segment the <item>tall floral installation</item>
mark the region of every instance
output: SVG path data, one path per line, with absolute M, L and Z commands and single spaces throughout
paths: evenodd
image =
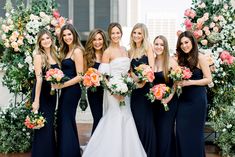
M 217 133 L 217 137 L 215 142 L 221 149 L 221 154 L 224 156 L 235 156 L 235 56 L 235 0 L 193 0 L 191 8 L 187 9 L 184 14 L 184 18 L 185 20 L 183 24 L 186 30 L 192 31 L 198 41 L 200 48 L 201 53 L 205 53 L 208 58 L 213 77 L 213 83 L 209 85 L 208 90 L 208 96 L 211 97 L 211 100 L 209 108 L 209 121 L 211 125 Z
M 4 49 L 1 61 L 2 68 L 5 72 L 3 79 L 3 84 L 8 88 L 11 93 L 20 94 L 24 95 L 26 98 L 17 104 L 11 103 L 10 107 L 5 110 L 0 110 L 0 153 L 25 152 L 30 151 L 32 136 L 32 131 L 28 130 L 24 125 L 25 118 L 28 113 L 30 105 L 30 97 L 34 80 L 34 76 L 32 59 L 35 47 L 37 35 L 40 29 L 45 28 L 51 31 L 55 38 L 59 33 L 61 28 L 68 20 L 60 15 L 56 9 L 57 5 L 54 0 L 31 0 L 30 6 L 26 7 L 23 0 L 17 1 L 17 8 L 13 8 L 10 0 L 7 0 L 5 6 L 6 14 L 0 21 L 0 44 Z

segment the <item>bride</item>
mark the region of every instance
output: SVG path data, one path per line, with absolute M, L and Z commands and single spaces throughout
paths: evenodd
M 129 97 L 124 97 L 117 95 L 111 95 L 108 91 L 104 90 L 103 111 L 103 116 L 98 125 L 95 131 L 91 137 L 87 146 L 83 154 L 83 157 L 147 157 L 138 135 L 132 114 L 130 108 L 130 101 Z M 102 73 L 107 73 L 111 75 L 111 79 L 120 77 L 124 74 L 128 73 L 130 66 L 130 60 L 127 53 L 125 49 L 121 47 L 119 43 L 122 36 L 122 30 L 120 24 L 116 23 L 111 23 L 108 28 L 108 34 L 111 41 L 110 45 L 105 51 L 103 55 L 102 62 L 99 69 Z M 125 106 L 119 106 L 119 102 L 125 99 Z

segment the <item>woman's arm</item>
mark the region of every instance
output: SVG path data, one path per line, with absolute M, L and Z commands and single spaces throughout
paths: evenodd
M 155 61 L 154 54 L 152 50 L 152 46 L 150 43 L 149 46 L 147 53 L 149 65 L 150 65 L 153 71 L 156 70 L 153 68 L 155 68 L 154 64 L 155 66 Z
M 212 78 L 211 73 L 208 62 L 206 58 L 203 54 L 199 54 L 199 69 L 200 67 L 203 73 L 203 78 L 199 80 L 186 80 L 182 81 L 181 80 L 182 84 L 181 83 L 178 85 L 182 86 L 186 86 L 195 85 L 202 86 L 207 85 L 212 82 Z
M 34 58 L 34 69 L 36 78 L 36 82 L 35 95 L 34 101 L 32 105 L 32 110 L 33 112 L 38 111 L 38 110 L 40 106 L 40 97 L 42 82 L 43 81 L 42 70 L 41 55 L 35 55 Z
M 57 85 L 55 84 L 52 86 L 56 89 L 59 89 L 74 85 L 75 84 L 81 81 L 82 79 L 82 74 L 84 71 L 83 55 L 83 52 L 78 48 L 76 48 L 73 53 L 72 58 L 73 59 L 75 63 L 76 73 L 77 73 L 76 77 L 73 78 L 68 81 L 67 81 L 62 84 Z

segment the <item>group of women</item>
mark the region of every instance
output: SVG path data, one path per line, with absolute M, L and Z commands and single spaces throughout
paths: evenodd
M 82 157 L 198 157 L 205 157 L 203 132 L 206 115 L 207 102 L 205 85 L 209 84 L 212 80 L 209 66 L 203 54 L 199 53 L 197 42 L 191 32 L 187 31 L 183 32 L 179 35 L 176 47 L 176 57 L 171 57 L 169 53 L 168 44 L 167 40 L 164 36 L 160 35 L 155 38 L 152 45 L 148 40 L 148 33 L 146 25 L 138 22 L 132 29 L 130 37 L 130 48 L 128 51 L 120 45 L 121 38 L 123 34 L 120 23 L 111 23 L 107 30 L 109 41 L 109 45 L 105 32 L 101 29 L 95 29 L 90 32 L 84 49 L 80 41 L 78 34 L 72 24 L 67 24 L 63 26 L 59 37 L 60 45 L 59 60 L 57 57 L 52 36 L 46 31 L 42 31 L 38 34 L 37 47 L 36 46 L 37 53 L 34 58 L 34 62 L 36 81 L 33 92 L 33 111 L 38 111 L 43 112 L 47 122 L 45 127 L 35 131 L 33 142 L 32 153 L 32 157 L 77 157 L 81 156 L 75 118 L 76 110 L 81 94 L 81 90 L 79 84 L 82 79 L 81 73 L 85 72 L 90 67 L 96 68 L 102 73 L 108 74 L 112 76 L 110 79 L 115 78 L 120 78 L 124 74 L 129 73 L 136 83 L 137 89 L 133 90 L 130 97 L 125 97 L 113 94 L 99 86 L 95 92 L 88 90 L 88 98 L 91 111 L 94 120 L 91 137 L 83 153 Z M 155 74 L 154 84 L 164 83 L 171 87 L 178 86 L 182 86 L 182 93 L 179 97 L 172 92 L 169 97 L 165 99 L 151 103 L 145 95 L 149 92 L 150 84 L 139 80 L 135 73 L 135 68 L 141 64 L 145 64 L 150 65 Z M 48 68 L 58 67 L 71 79 L 62 84 L 57 85 L 55 84 L 51 85 L 42 78 Z M 188 80 L 174 82 L 168 77 L 170 69 L 178 65 L 187 66 L 192 72 L 192 77 Z M 56 89 L 61 89 L 56 124 L 56 137 L 54 129 L 54 115 L 56 103 L 56 96 L 49 95 L 51 86 Z M 170 111 L 165 111 L 161 103 L 165 103 L 169 105 Z M 119 101 L 125 101 L 125 106 L 119 106 Z

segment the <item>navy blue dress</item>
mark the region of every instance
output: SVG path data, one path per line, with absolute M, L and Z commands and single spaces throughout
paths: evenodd
M 177 149 L 178 157 L 205 157 L 204 142 L 204 127 L 206 115 L 207 107 L 207 100 L 206 87 L 204 86 L 197 86 L 194 85 L 190 86 L 186 86 L 182 88 L 182 93 L 179 98 L 178 103 L 178 108 L 176 120 L 176 129 Z M 203 78 L 203 74 L 201 69 L 197 68 L 195 68 L 192 72 L 193 74 L 191 78 L 191 80 L 198 80 Z
M 62 88 L 60 98 L 59 97 L 58 113 L 57 126 L 58 124 L 57 133 L 58 147 L 59 157 L 79 157 L 81 156 L 80 151 L 80 147 L 77 130 L 75 117 L 79 99 L 80 99 L 81 95 L 81 89 L 79 84 L 77 82 L 77 84 L 64 88 Z M 77 74 L 76 70 L 75 63 L 71 58 L 68 58 L 63 60 L 61 64 L 63 73 L 71 79 L 75 77 Z
M 32 157 L 57 157 L 56 152 L 55 132 L 54 125 L 54 119 L 56 104 L 56 94 L 54 95 L 50 95 L 51 86 L 50 82 L 49 82 L 44 79 L 43 79 L 42 83 L 39 104 L 40 102 L 39 112 L 42 112 L 47 121 L 44 127 L 43 127 L 38 130 L 34 130 L 34 133 L 32 147 L 32 154 L 31 152 Z M 32 100 L 34 100 L 35 96 L 36 84 L 36 80 L 35 82 L 32 93 Z M 55 65 L 51 65 L 51 68 L 59 68 L 57 64 L 53 64 Z M 45 75 L 46 71 L 45 67 L 42 71 L 43 75 Z
M 154 117 L 156 129 L 157 143 L 157 156 L 162 157 L 176 157 L 176 143 L 174 130 L 175 126 L 175 122 L 177 107 L 177 95 L 175 94 L 171 100 L 172 101 L 168 102 L 169 111 L 165 111 L 164 108 L 163 103 L 162 105 L 161 101 L 157 100 L 153 103 L 154 107 Z M 172 80 L 169 80 L 169 83 L 166 83 L 164 76 L 162 71 L 160 72 L 155 72 L 154 74 L 155 76 L 154 85 L 163 83 L 170 87 L 172 87 L 173 83 Z
M 88 99 L 91 111 L 93 118 L 93 122 L 92 133 L 93 133 L 101 118 L 102 118 L 103 110 L 103 88 L 104 87 L 100 86 L 98 87 L 97 87 L 95 92 L 92 92 L 92 91 L 88 89 Z M 95 62 L 95 66 L 94 64 L 93 68 L 98 69 L 98 68 L 100 64 L 101 63 Z
M 131 109 L 135 122 L 139 136 L 140 139 L 143 146 L 148 157 L 156 157 L 156 133 L 154 123 L 153 110 L 153 106 L 146 96 L 146 94 L 149 92 L 150 84 L 148 83 L 147 82 L 143 88 L 136 89 L 132 91 L 131 98 Z M 144 55 L 139 59 L 132 59 L 131 64 L 131 68 L 133 69 L 141 64 L 148 64 L 148 57 Z

